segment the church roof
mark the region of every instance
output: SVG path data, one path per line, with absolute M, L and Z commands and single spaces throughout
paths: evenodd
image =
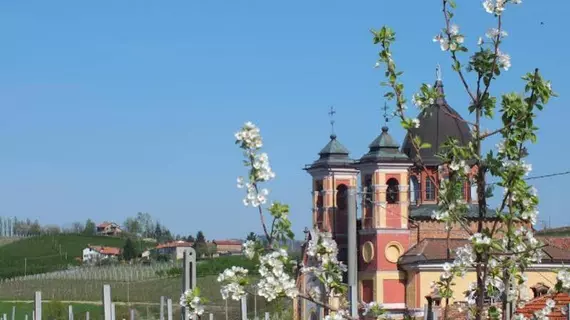
M 414 205 L 410 206 L 410 218 L 417 220 L 432 220 L 432 215 L 434 211 L 438 210 L 438 204 L 422 204 L 418 206 Z M 479 205 L 475 204 L 468 204 L 468 210 L 466 214 L 466 218 L 470 219 L 474 219 L 478 218 L 479 214 Z M 487 209 L 487 219 L 492 219 L 495 215 L 495 211 Z
M 554 320 L 564 320 L 568 319 L 567 311 L 563 310 L 570 304 L 570 295 L 567 293 L 553 293 L 541 296 L 534 299 L 530 301 L 525 303 L 523 307 L 516 310 L 516 314 L 522 315 L 529 319 L 533 319 L 534 314 L 545 308 L 547 301 L 551 299 L 555 302 L 555 306 L 547 316 L 546 320 L 547 319 Z
M 401 153 L 399 149 L 399 145 L 392 137 L 388 132 L 388 127 L 384 126 L 382 129 L 382 133 L 374 140 L 370 143 L 369 148 L 369 152 L 364 155 L 359 161 L 360 163 L 377 162 L 410 162 L 409 158 L 405 154 Z
M 442 163 L 437 155 L 440 151 L 441 146 L 450 137 L 458 140 L 460 144 L 465 145 L 472 139 L 471 131 L 467 123 L 464 122 L 462 117 L 448 104 L 443 96 L 436 100 L 434 104 L 424 109 L 418 117 L 420 127 L 411 129 L 412 136 L 419 136 L 422 142 L 430 143 L 431 147 L 420 150 L 420 156 L 424 164 L 429 165 L 438 165 Z M 403 152 L 409 156 L 411 160 L 416 160 L 418 155 L 412 143 L 409 132 L 402 147 Z M 443 81 L 437 80 L 434 87 L 443 95 Z
M 331 167 L 351 167 L 354 162 L 355 161 L 349 158 L 349 153 L 348 149 L 341 144 L 338 140 L 336 134 L 331 134 L 329 142 L 325 146 L 319 153 L 319 159 L 314 162 L 306 167 L 306 169 L 320 168 Z
M 443 263 L 455 259 L 455 250 L 471 242 L 467 239 L 449 239 L 450 258 L 447 260 L 447 239 L 443 238 L 425 238 L 407 251 L 398 259 L 398 264 L 403 265 L 429 263 Z M 548 246 L 541 248 L 543 255 L 542 263 L 566 263 L 570 262 L 570 252 L 551 246 Z

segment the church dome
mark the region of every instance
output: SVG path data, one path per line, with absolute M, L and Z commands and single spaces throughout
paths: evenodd
M 353 160 L 349 158 L 349 153 L 348 149 L 341 144 L 338 140 L 336 134 L 331 134 L 330 140 L 327 144 L 319 153 L 319 159 L 312 163 L 311 165 L 307 166 L 307 169 L 321 168 L 342 167 L 351 167 L 354 162 Z
M 422 142 L 429 143 L 431 147 L 420 150 L 420 156 L 424 164 L 429 165 L 437 165 L 441 164 L 441 160 L 438 156 L 441 147 L 450 137 L 456 139 L 462 145 L 466 145 L 472 138 L 471 132 L 468 124 L 461 120 L 464 119 L 447 103 L 444 97 L 440 97 L 434 104 L 424 109 L 418 117 L 419 123 L 419 128 L 411 128 L 412 136 L 419 136 Z M 416 161 L 417 153 L 414 147 L 408 132 L 401 150 L 412 160 Z M 437 80 L 434 87 L 443 95 L 443 84 L 441 80 Z
M 388 127 L 384 126 L 382 129 L 382 133 L 373 141 L 369 144 L 369 152 L 364 155 L 359 161 L 359 163 L 367 163 L 390 162 L 409 162 L 409 158 L 405 154 L 401 153 L 399 149 L 399 144 L 392 137 L 388 132 Z

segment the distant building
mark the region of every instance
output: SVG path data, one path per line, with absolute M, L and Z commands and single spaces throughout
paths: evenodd
M 104 222 L 96 226 L 96 228 L 97 234 L 101 235 L 112 236 L 118 236 L 121 232 L 122 234 L 122 230 L 119 225 L 113 222 Z
M 115 259 L 119 257 L 121 253 L 121 248 L 112 247 L 98 246 L 93 246 L 89 245 L 87 248 L 83 249 L 82 260 L 85 263 L 91 263 L 107 259 L 111 259 L 115 258 Z
M 193 246 L 193 242 L 179 241 L 172 241 L 166 243 L 160 244 L 156 246 L 157 253 L 160 255 L 169 255 L 175 257 L 175 259 L 182 259 L 185 251 Z
M 218 255 L 233 255 L 242 254 L 242 247 L 243 245 L 241 241 L 235 240 L 214 240 L 213 242 L 216 246 L 216 251 Z

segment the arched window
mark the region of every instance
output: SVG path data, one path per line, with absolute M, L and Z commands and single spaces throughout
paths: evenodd
M 425 184 L 425 200 L 430 201 L 434 201 L 435 199 L 435 186 L 433 182 L 431 177 L 426 177 Z
M 347 209 L 347 205 L 348 187 L 344 184 L 342 184 L 337 187 L 336 203 L 339 210 L 345 210 Z
M 391 204 L 398 203 L 399 199 L 399 185 L 398 181 L 394 178 L 390 178 L 387 182 L 387 186 L 386 197 L 387 203 Z
M 317 208 L 322 208 L 323 206 L 323 193 L 322 195 L 323 187 L 323 182 L 321 181 L 317 181 L 315 186 L 315 190 L 317 193 L 317 205 L 316 203 Z
M 365 177 L 365 181 L 364 185 L 365 189 L 365 193 L 366 205 L 371 205 L 373 201 L 373 193 L 374 191 L 372 187 L 372 177 L 369 175 Z
M 410 188 L 410 200 L 411 204 L 417 204 L 420 199 L 420 189 L 417 177 L 412 175 L 410 179 L 410 184 L 409 182 Z

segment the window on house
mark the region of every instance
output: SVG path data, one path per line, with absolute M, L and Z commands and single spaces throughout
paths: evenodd
M 462 181 L 462 199 L 464 200 L 468 200 L 469 186 L 469 182 L 467 181 Z
M 435 186 L 433 182 L 431 177 L 426 177 L 425 184 L 425 199 L 428 201 L 434 201 L 435 199 Z
M 473 183 L 470 188 L 470 192 L 472 201 L 477 201 L 478 199 L 477 188 L 477 184 L 475 183 Z
M 411 204 L 416 205 L 420 200 L 420 189 L 417 177 L 415 176 L 411 176 L 409 186 L 410 184 L 410 200 Z
M 391 204 L 398 203 L 399 199 L 399 185 L 398 181 L 394 178 L 390 178 L 387 182 L 386 197 L 387 203 Z

